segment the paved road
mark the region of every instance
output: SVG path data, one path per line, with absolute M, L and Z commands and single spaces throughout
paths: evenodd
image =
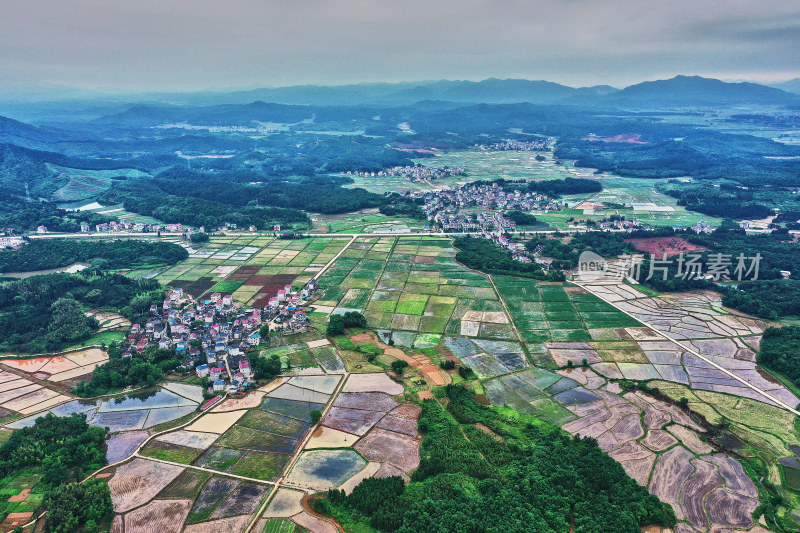
M 734 379 L 783 408 L 789 411 L 795 415 L 800 417 L 800 413 L 793 407 L 774 397 L 767 392 L 753 385 L 729 370 L 721 366 L 703 355 L 696 350 L 690 347 L 660 330 L 656 326 L 644 321 L 622 308 L 614 302 L 610 301 L 592 290 L 592 286 L 577 282 L 571 281 L 576 285 L 585 289 L 610 305 L 648 327 L 662 337 L 680 347 L 681 349 L 694 355 L 725 374 Z
M 454 237 L 458 235 L 475 235 L 482 234 L 482 232 L 409 232 L 405 233 L 389 232 L 381 232 L 377 233 L 307 233 L 297 234 L 302 237 L 317 238 L 384 237 Z M 98 238 L 139 237 L 159 238 L 158 234 L 150 233 L 122 232 L 104 232 L 102 233 L 48 234 L 32 234 L 27 236 L 32 240 L 45 239 L 57 239 L 68 238 L 75 239 Z M 545 230 L 524 231 L 526 235 L 560 233 L 584 233 L 601 230 L 575 229 L 549 229 Z M 225 232 L 224 236 L 249 236 L 256 237 L 273 235 L 269 233 Z M 183 233 L 172 233 L 162 232 L 160 237 L 181 237 Z M 624 232 L 624 230 L 602 230 L 611 232 Z

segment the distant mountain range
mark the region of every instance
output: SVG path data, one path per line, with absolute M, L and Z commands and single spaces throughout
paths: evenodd
M 357 105 L 392 106 L 410 105 L 424 100 L 460 103 L 512 103 L 525 102 L 544 105 L 555 104 L 574 104 L 629 107 L 698 106 L 733 104 L 758 104 L 779 105 L 796 104 L 800 99 L 790 92 L 800 81 L 787 82 L 786 87 L 777 88 L 753 83 L 729 83 L 714 79 L 695 76 L 677 76 L 671 79 L 639 83 L 620 90 L 607 85 L 575 88 L 544 80 L 504 79 L 490 78 L 479 82 L 442 80 L 418 83 L 387 83 L 334 86 L 303 86 L 259 89 L 224 93 L 197 93 L 178 95 L 152 95 L 153 99 L 191 105 L 208 105 L 224 103 L 248 103 L 259 101 L 283 104 L 328 106 L 333 105 Z
M 410 106 L 442 109 L 473 104 L 500 104 L 529 103 L 539 105 L 560 105 L 631 110 L 667 110 L 676 108 L 722 106 L 769 105 L 800 108 L 800 78 L 774 87 L 752 83 L 732 83 L 696 76 L 677 76 L 671 79 L 645 82 L 620 89 L 605 85 L 577 88 L 546 81 L 490 78 L 479 82 L 442 80 L 417 83 L 382 83 L 335 86 L 300 86 L 227 92 L 177 93 L 156 93 L 31 104 L 0 102 L 0 112 L 34 122 L 61 125 L 61 121 L 72 122 L 94 118 L 97 124 L 111 124 L 118 119 L 131 125 L 148 125 L 187 121 L 202 115 L 205 124 L 227 124 L 249 120 L 269 122 L 293 123 L 308 119 L 314 115 L 341 116 L 345 109 L 348 115 L 381 114 L 384 109 Z M 40 139 L 49 132 L 14 133 L 22 138 Z M 9 126 L 0 124 L 0 139 L 9 137 Z

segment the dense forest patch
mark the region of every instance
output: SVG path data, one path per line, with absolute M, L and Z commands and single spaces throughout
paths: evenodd
M 796 385 L 800 385 L 800 326 L 788 326 L 780 328 L 769 327 L 765 331 L 760 345 L 760 349 L 757 359 L 758 363 L 767 368 L 780 373 L 788 378 Z
M 101 523 L 110 519 L 113 509 L 109 487 L 105 481 L 93 480 L 81 484 L 80 480 L 86 475 L 104 466 L 106 462 L 105 440 L 107 435 L 105 428 L 89 427 L 84 414 L 76 414 L 66 417 L 58 417 L 48 414 L 37 419 L 34 425 L 14 431 L 6 442 L 0 445 L 0 471 L 4 477 L 22 473 L 35 477 L 42 476 L 34 490 L 44 494 L 44 505 L 48 512 L 44 531 L 59 533 L 69 533 L 77 531 L 97 532 Z
M 780 317 L 800 315 L 800 280 L 789 279 L 785 280 L 766 280 L 746 281 L 741 283 L 735 288 L 728 289 L 723 295 L 722 304 L 727 306 L 755 316 L 774 320 Z
M 467 237 L 459 237 L 454 240 L 454 246 L 460 250 L 456 255 L 456 260 L 469 268 L 489 274 L 512 275 L 542 280 L 559 281 L 565 280 L 562 272 L 555 270 L 546 274 L 536 262 L 524 263 L 512 259 L 512 253 L 486 239 Z
M 92 270 L 73 274 L 61 273 L 30 277 L 22 280 L 0 283 L 0 330 L 4 332 L 0 340 L 0 350 L 36 352 L 53 351 L 89 338 L 99 325 L 95 319 L 84 315 L 85 308 L 108 308 L 117 310 L 132 320 L 148 312 L 150 305 L 164 300 L 165 291 L 156 280 L 136 280 L 113 274 L 105 274 Z
M 91 240 L 53 239 L 51 240 L 36 240 L 16 250 L 10 251 L 0 251 L 0 272 L 27 272 L 57 268 L 67 266 L 77 262 L 91 262 L 93 266 L 100 268 L 119 269 L 152 264 L 173 264 L 188 258 L 188 252 L 180 246 L 170 242 L 154 242 L 138 240 Z

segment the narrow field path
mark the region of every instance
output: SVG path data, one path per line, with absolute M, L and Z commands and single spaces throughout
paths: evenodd
M 307 490 L 295 487 L 285 483 L 286 476 L 294 465 L 311 438 L 315 429 L 319 426 L 319 422 L 315 425 L 310 427 L 306 435 L 296 448 L 289 462 L 284 469 L 283 474 L 274 485 L 273 489 L 253 516 L 244 533 L 250 533 L 260 519 L 270 502 L 278 488 L 282 486 L 288 489 L 301 491 L 308 494 Z M 344 386 L 350 374 L 347 372 L 341 374 L 342 378 L 322 412 L 321 421 L 331 408 L 335 400 Z
M 270 485 L 276 485 L 279 483 L 270 481 L 234 474 L 199 466 L 175 462 L 141 455 L 137 450 L 132 456 L 138 458 L 184 468 L 207 472 L 211 474 L 229 477 L 256 483 Z
M 317 280 L 322 276 L 349 247 L 358 238 L 359 234 L 353 234 L 349 242 L 321 269 L 311 278 Z
M 488 278 L 509 320 L 516 337 L 520 344 L 524 345 L 524 342 L 519 332 L 513 317 L 502 295 L 498 289 L 493 278 L 492 274 L 485 274 Z

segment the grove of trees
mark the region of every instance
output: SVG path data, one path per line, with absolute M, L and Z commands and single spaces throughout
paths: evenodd
M 342 335 L 347 328 L 362 328 L 367 326 L 367 320 L 361 313 L 355 312 L 348 312 L 340 315 L 332 315 L 330 316 L 326 331 L 326 335 L 331 336 Z
M 757 362 L 768 369 L 776 371 L 792 381 L 796 385 L 800 386 L 800 326 L 786 326 L 780 328 L 770 327 L 765 330 L 760 346 L 760 350 L 757 357 Z
M 87 338 L 99 327 L 96 320 L 84 314 L 86 309 L 99 307 L 115 310 L 133 320 L 137 320 L 148 311 L 151 304 L 163 301 L 165 291 L 157 281 L 148 279 L 137 280 L 114 274 L 105 274 L 92 268 L 75 274 L 60 273 L 36 276 L 18 280 L 0 283 L 0 329 L 4 333 L 0 338 L 0 350 L 31 352 L 53 351 Z
M 111 269 L 118 269 L 153 264 L 173 264 L 188 258 L 188 252 L 182 247 L 176 244 L 167 242 L 153 242 L 133 239 L 108 241 L 103 240 L 49 239 L 34 241 L 14 251 L 0 251 L 0 272 L 26 272 L 53 269 L 70 265 L 77 262 L 91 262 L 93 266 Z
M 47 512 L 45 531 L 56 533 L 71 533 L 82 529 L 89 533 L 99 532 L 100 525 L 111 517 L 113 508 L 109 487 L 104 480 L 90 480 L 83 484 L 79 483 L 86 475 L 104 466 L 106 462 L 106 429 L 87 425 L 85 414 L 76 414 L 66 417 L 57 417 L 49 413 L 44 416 L 37 418 L 33 426 L 15 430 L 0 447 L 0 474 L 8 476 L 23 472 L 42 476 L 36 488 L 45 494 L 43 502 Z
M 490 274 L 513 275 L 543 280 L 564 281 L 564 274 L 556 269 L 546 274 L 536 262 L 524 263 L 514 260 L 509 251 L 496 245 L 488 239 L 467 237 L 457 237 L 454 241 L 454 246 L 459 249 L 456 255 L 456 260 L 469 268 Z

